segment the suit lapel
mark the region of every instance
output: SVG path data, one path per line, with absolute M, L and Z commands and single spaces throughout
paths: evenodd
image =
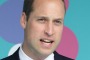
M 61 58 L 61 57 L 55 50 L 54 55 L 54 60 L 62 59 Z
M 16 52 L 12 55 L 10 56 L 12 56 L 11 60 L 20 60 L 19 57 L 19 49 L 21 48 L 18 48 Z
M 55 50 L 54 55 L 54 60 L 75 60 L 70 58 L 69 58 L 65 56 L 58 54 Z

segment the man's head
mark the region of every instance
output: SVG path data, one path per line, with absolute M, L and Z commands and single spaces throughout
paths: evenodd
M 26 0 L 24 1 L 28 1 L 26 2 L 30 4 L 26 4 L 29 5 L 25 7 L 24 5 L 24 8 L 21 19 L 21 24 L 24 29 L 24 38 L 23 49 L 27 55 L 35 59 L 35 57 L 40 58 L 44 58 L 51 54 L 56 48 L 61 40 L 61 39 L 63 28 L 65 9 L 63 0 Z M 30 3 L 28 2 L 30 1 Z

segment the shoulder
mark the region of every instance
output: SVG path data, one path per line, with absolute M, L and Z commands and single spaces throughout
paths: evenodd
M 64 60 L 75 60 L 70 58 L 59 54 L 58 54 L 55 50 L 54 55 L 55 60 L 61 60 L 59 59 Z
M 10 56 L 7 57 L 0 60 L 20 60 L 19 57 L 19 47 L 16 52 Z

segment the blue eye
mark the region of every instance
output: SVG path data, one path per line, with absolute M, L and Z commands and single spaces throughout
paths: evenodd
M 54 21 L 55 25 L 61 25 L 62 23 L 62 21 L 60 20 L 56 20 Z
M 38 19 L 38 21 L 43 21 L 45 19 Z
M 61 21 L 56 21 L 56 23 L 61 23 Z
M 38 19 L 37 21 L 41 23 L 44 23 L 45 21 L 45 19 Z

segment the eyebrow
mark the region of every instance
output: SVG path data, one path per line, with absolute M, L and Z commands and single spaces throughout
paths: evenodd
M 48 19 L 50 18 L 43 16 L 38 16 L 35 18 L 41 18 L 49 20 Z
M 64 19 L 58 18 L 53 20 L 61 20 L 62 21 Z
M 49 20 L 49 18 L 45 16 L 38 16 L 35 18 L 42 18 L 46 20 Z M 52 19 L 55 20 L 65 20 L 61 18 L 55 18 L 57 19 Z

